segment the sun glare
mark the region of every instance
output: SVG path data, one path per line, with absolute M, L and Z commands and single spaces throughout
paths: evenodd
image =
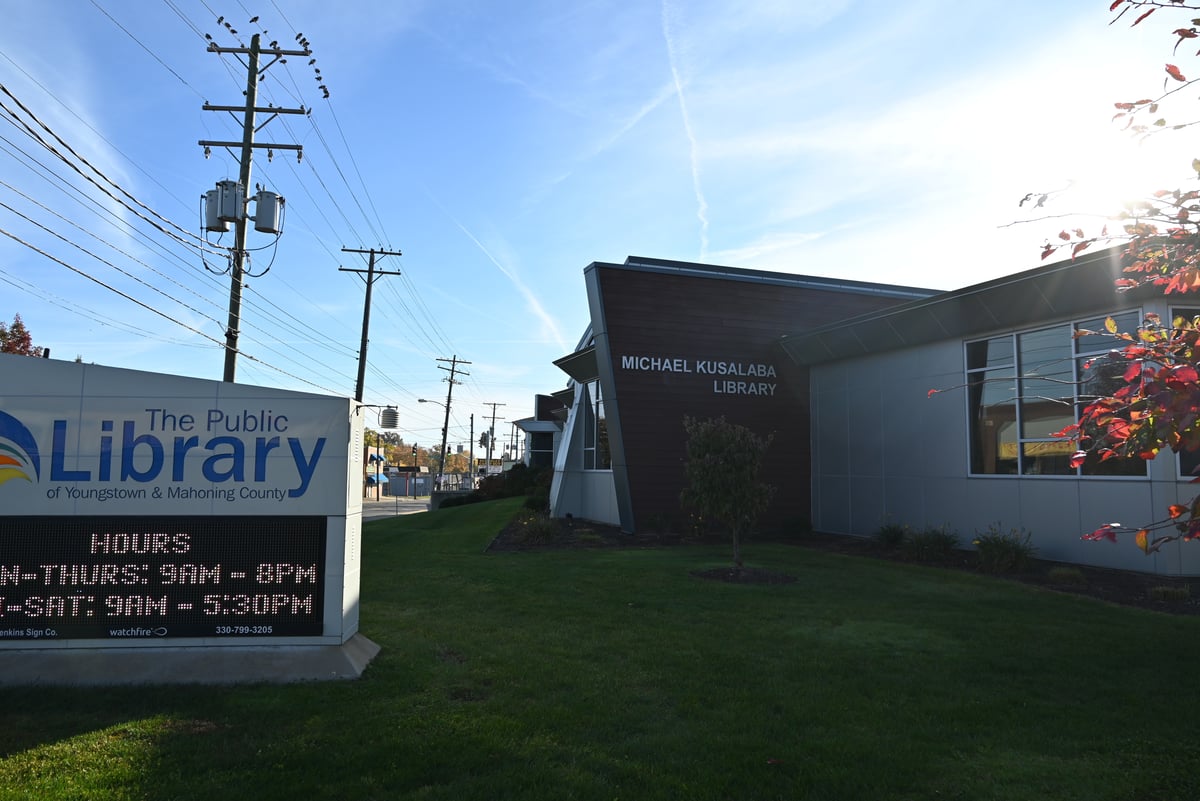
M 1194 155 L 1187 147 L 1187 137 L 1167 132 L 1140 142 L 1124 131 L 1111 131 L 1097 136 L 1094 130 L 1090 136 L 1071 139 L 1069 153 L 1057 160 L 1046 174 L 1059 176 L 1058 182 L 1038 187 L 1038 191 L 1049 194 L 1046 204 L 1037 209 L 1055 217 L 1079 215 L 1080 224 L 1090 233 L 1098 233 L 1097 223 L 1107 222 L 1110 233 L 1116 233 L 1113 220 L 1123 211 L 1134 208 L 1141 201 L 1152 199 L 1155 191 L 1198 188 L 1197 175 L 1191 164 Z M 1032 206 L 1025 208 L 1036 217 Z

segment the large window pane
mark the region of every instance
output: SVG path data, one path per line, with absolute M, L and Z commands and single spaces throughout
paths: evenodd
M 1080 360 L 1079 365 L 1080 384 L 1078 402 L 1079 415 L 1088 403 L 1096 398 L 1110 396 L 1125 385 L 1124 374 L 1128 361 L 1118 354 L 1112 351 Z M 1096 454 L 1089 454 L 1080 470 L 1083 475 L 1112 476 L 1137 476 L 1146 474 L 1146 462 L 1139 458 L 1112 458 L 1102 461 Z M 1084 431 L 1085 436 L 1101 432 Z
M 581 403 L 583 414 L 582 424 L 584 469 L 595 469 L 596 463 L 596 433 L 595 412 L 591 401 L 592 396 L 590 391 L 594 383 L 585 384 Z
M 967 344 L 969 369 L 994 368 L 1014 365 L 1014 359 L 1013 340 L 1012 336 L 1004 336 Z
M 593 470 L 604 470 L 611 469 L 611 457 L 608 440 L 607 423 L 599 381 L 592 381 L 585 386 L 583 426 L 584 454 L 584 469 Z
M 1047 438 L 1076 421 L 1073 359 L 1070 326 L 1063 325 L 1024 334 L 1018 336 L 1018 351 L 1021 376 L 1021 438 Z
M 991 370 L 974 373 L 970 376 L 968 390 L 971 413 L 971 472 L 985 474 L 1013 474 L 1017 472 L 1018 444 L 1017 435 L 1015 377 L 1010 370 Z
M 1076 449 L 1073 442 L 1066 440 L 1023 442 L 1022 447 L 1021 471 L 1023 475 L 1076 475 L 1076 470 L 1070 466 L 1070 459 Z
M 1137 457 L 1123 458 L 1112 458 L 1102 461 L 1095 453 L 1089 453 L 1080 471 L 1083 475 L 1098 476 L 1144 476 L 1147 472 L 1147 466 L 1145 461 Z
M 611 455 L 609 445 L 607 422 L 604 406 L 604 402 L 598 383 L 596 389 L 596 404 L 595 409 L 596 431 L 595 435 L 596 441 L 596 469 L 611 469 Z
M 1076 352 L 1080 354 L 1102 352 L 1121 347 L 1123 343 L 1110 334 L 1104 333 L 1076 337 Z M 1110 315 L 1116 324 L 1117 333 L 1135 333 L 1140 321 L 1140 314 L 1136 311 L 1129 311 L 1118 314 Z M 1083 321 L 1075 326 L 1076 330 L 1083 330 L 1101 332 L 1106 332 L 1106 326 L 1107 316 Z
M 1200 451 L 1181 451 L 1177 456 L 1178 472 L 1179 478 L 1183 480 L 1192 480 L 1200 477 Z M 1200 315 L 1200 308 L 1172 308 L 1172 324 L 1176 318 L 1182 318 L 1187 322 L 1194 325 Z
M 1125 360 L 1114 352 L 1124 344 L 1106 332 L 1106 316 L 1083 321 L 966 343 L 970 438 L 970 469 L 972 474 L 1131 476 L 1146 475 L 1144 460 L 1089 457 L 1077 468 L 1070 464 L 1078 444 L 1053 436 L 1078 422 L 1080 409 L 1093 398 L 1110 395 L 1124 385 Z M 1135 332 L 1142 318 L 1138 309 L 1112 315 L 1118 332 Z M 1186 459 L 1188 470 L 1200 464 L 1200 453 Z M 1078 330 L 1102 332 L 1076 336 Z

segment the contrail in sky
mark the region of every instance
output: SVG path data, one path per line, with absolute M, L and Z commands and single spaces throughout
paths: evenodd
M 697 143 L 692 127 L 683 91 L 683 85 L 678 69 L 676 49 L 670 27 L 670 10 L 667 0 L 662 1 L 662 26 L 668 57 L 676 92 L 679 102 L 685 131 L 690 143 L 690 156 L 693 187 L 698 206 L 697 215 L 700 222 L 701 258 L 706 256 L 708 248 L 708 205 L 701 186 Z
M 556 322 L 529 288 L 515 275 L 508 269 L 481 243 L 479 239 L 445 208 L 426 185 L 424 189 L 426 195 L 442 213 L 462 231 L 488 259 L 512 284 L 524 298 L 535 315 L 550 332 L 559 348 L 565 352 L 570 352 Z
M 555 321 L 542 305 L 540 301 L 526 285 L 495 258 L 485 246 L 464 226 L 451 215 L 450 218 L 455 224 L 503 274 L 523 296 L 535 315 L 550 332 L 561 350 L 567 353 L 569 349 Z

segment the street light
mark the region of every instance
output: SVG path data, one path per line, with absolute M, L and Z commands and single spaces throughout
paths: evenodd
M 438 401 L 421 398 L 418 398 L 418 403 L 433 403 L 437 405 L 442 406 L 445 412 L 444 421 L 442 429 L 441 450 L 439 461 L 439 468 L 435 482 L 435 488 L 440 490 L 444 471 L 446 450 L 449 410 L 449 406 Z

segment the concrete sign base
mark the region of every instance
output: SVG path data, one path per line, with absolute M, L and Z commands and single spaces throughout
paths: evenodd
M 357 679 L 381 648 L 360 634 L 356 634 L 340 646 L 259 646 L 204 649 L 188 648 L 102 648 L 46 650 L 0 650 L 0 686 L 112 686 L 116 685 L 281 683 L 311 681 Z

